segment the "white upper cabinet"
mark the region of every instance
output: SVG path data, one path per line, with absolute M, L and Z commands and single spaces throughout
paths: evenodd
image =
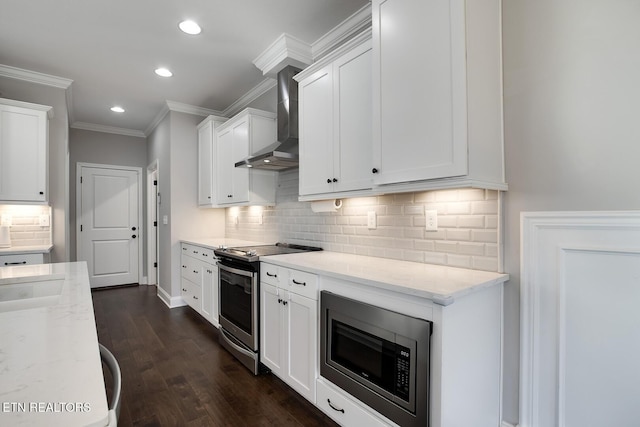
M 299 190 L 300 200 L 311 200 L 344 195 L 356 195 L 357 191 L 370 190 L 372 186 L 372 95 L 371 34 L 363 34 L 294 77 L 299 81 L 300 111 L 300 182 Z
M 48 116 L 52 111 L 52 107 L 4 99 L 0 99 L 0 201 L 41 202 L 47 202 L 48 121 Z
M 502 119 L 501 41 L 500 0 L 477 0 L 466 2 L 462 0 L 372 0 L 373 51 L 373 183 L 386 191 L 397 191 L 467 186 L 505 190 Z
M 217 194 L 216 195 L 217 186 L 214 180 L 214 169 L 216 149 L 217 147 L 215 130 L 228 119 L 216 116 L 209 116 L 198 125 L 198 205 L 204 207 L 211 207 L 216 206 Z
M 217 197 L 216 204 L 225 207 L 237 205 L 275 205 L 275 192 L 277 181 L 277 172 L 265 170 L 254 170 L 243 167 L 235 167 L 235 163 L 245 159 L 250 155 L 276 141 L 276 114 L 269 112 L 247 108 L 220 126 L 216 131 L 215 169 L 214 173 Z

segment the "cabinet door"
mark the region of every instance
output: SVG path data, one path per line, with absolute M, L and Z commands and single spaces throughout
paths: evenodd
M 316 362 L 317 348 L 317 301 L 302 296 L 287 292 L 286 304 L 282 308 L 287 319 L 286 338 L 286 373 L 284 379 L 291 387 L 310 401 L 315 403 Z
M 228 128 L 217 135 L 217 139 L 216 158 L 215 163 L 216 167 L 215 172 L 216 177 L 215 181 L 217 186 L 217 204 L 227 204 L 231 202 L 233 190 L 232 181 L 233 164 L 231 163 L 233 142 L 233 132 L 231 128 Z
M 299 83 L 299 129 L 300 133 L 299 150 L 300 165 L 299 188 L 299 195 L 326 193 L 333 191 L 333 179 L 335 178 L 333 168 L 333 142 L 334 138 L 333 129 L 333 76 L 332 65 L 330 64 Z
M 273 373 L 281 377 L 283 372 L 284 337 L 283 330 L 283 315 L 281 310 L 282 304 L 281 305 L 283 291 L 276 287 L 262 282 L 260 293 L 260 346 L 261 350 L 260 354 L 261 362 L 273 371 Z
M 465 38 L 465 2 L 461 0 L 372 0 L 373 33 L 374 129 L 374 166 L 378 171 L 374 176 L 374 183 L 381 184 L 467 175 L 467 140 Z
M 46 112 L 19 107 L 1 105 L 0 110 L 0 200 L 15 201 L 46 201 L 47 171 L 47 149 L 48 127 Z
M 372 82 L 371 43 L 367 42 L 344 55 L 334 62 L 334 84 L 335 96 L 334 119 L 336 135 L 335 147 L 333 158 L 334 168 L 338 180 L 334 186 L 334 191 L 345 191 L 367 189 L 372 188 L 372 126 Z
M 249 137 L 249 121 L 245 118 L 226 129 L 218 135 L 217 146 L 218 146 L 216 163 L 217 167 L 216 174 L 216 180 L 219 181 L 218 202 L 221 204 L 231 204 L 248 202 L 249 198 L 249 168 L 236 168 L 235 163 L 248 157 Z
M 218 315 L 218 310 L 217 306 L 218 302 L 218 270 L 216 266 L 202 262 L 203 279 L 202 280 L 202 315 L 213 324 L 217 327 L 219 326 Z
M 214 136 L 213 131 L 213 122 L 209 121 L 198 130 L 198 205 L 203 206 L 210 205 L 215 202 L 213 194 L 213 140 Z

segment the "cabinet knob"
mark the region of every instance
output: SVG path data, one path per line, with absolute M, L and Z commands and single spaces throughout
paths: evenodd
M 132 238 L 135 239 L 137 237 L 134 233 L 134 235 L 132 235 Z
M 133 230 L 131 231 L 135 231 L 137 229 L 134 225 L 131 229 Z
M 280 297 L 278 300 L 278 303 L 282 303 L 282 299 Z
M 338 179 L 337 178 L 333 178 L 332 181 L 332 182 L 336 183 L 334 182 L 338 182 Z
M 330 178 L 328 178 L 327 181 L 327 183 L 331 183 L 332 182 Z
M 286 306 L 288 302 L 287 301 L 283 301 L 283 305 L 285 305 Z
M 39 195 L 44 195 L 44 193 L 45 192 L 41 191 L 40 190 Z
M 377 172 L 378 174 L 378 169 L 377 168 L 373 168 L 372 171 L 372 173 L 376 174 Z

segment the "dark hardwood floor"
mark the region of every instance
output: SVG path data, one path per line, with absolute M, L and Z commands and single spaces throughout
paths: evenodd
M 254 376 L 218 344 L 218 330 L 188 307 L 170 309 L 157 298 L 155 286 L 135 286 L 92 291 L 99 341 L 115 354 L 122 371 L 122 404 L 118 426 L 337 426 L 330 419 L 272 374 Z M 110 379 L 106 379 L 110 399 Z

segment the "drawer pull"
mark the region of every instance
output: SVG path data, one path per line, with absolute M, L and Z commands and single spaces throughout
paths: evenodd
M 25 261 L 21 261 L 19 262 L 5 262 L 4 265 L 18 265 L 27 264 L 27 262 Z
M 272 273 L 266 272 L 267 276 L 272 277 L 277 277 L 277 274 L 276 273 Z
M 344 409 L 339 409 L 332 404 L 329 398 L 327 398 L 328 405 L 334 410 L 338 412 L 345 413 Z
M 299 282 L 294 279 L 292 279 L 292 282 L 297 285 L 306 286 L 306 282 Z
M 182 291 L 184 292 L 188 291 L 184 288 L 182 288 Z

